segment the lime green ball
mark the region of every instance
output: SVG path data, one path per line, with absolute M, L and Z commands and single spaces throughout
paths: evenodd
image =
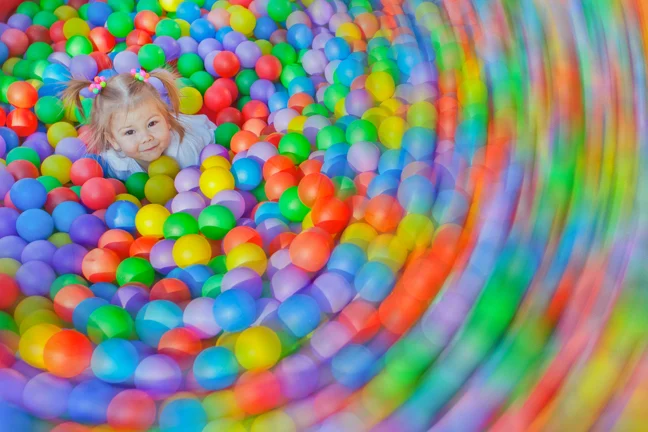
M 363 141 L 367 141 L 374 142 L 378 140 L 378 133 L 376 128 L 373 123 L 367 120 L 358 119 L 351 122 L 348 126 L 346 132 L 346 140 L 349 144 L 353 144 L 357 142 Z
M 235 82 L 241 94 L 248 96 L 250 95 L 250 88 L 259 78 L 257 74 L 254 70 L 248 69 L 244 69 L 236 75 Z
M 28 79 L 31 73 L 33 62 L 29 60 L 19 60 L 14 67 L 13 71 L 13 75 L 18 78 L 24 79 Z
M 349 89 L 345 86 L 338 83 L 330 85 L 325 91 L 324 94 L 324 103 L 327 109 L 333 112 L 336 104 L 339 100 L 347 96 Z
M 257 201 L 258 202 L 268 201 L 268 198 L 265 190 L 265 186 L 266 182 L 262 181 L 258 186 L 251 191 L 250 191 Z
M 214 135 L 215 143 L 225 147 L 229 149 L 232 137 L 240 130 L 239 126 L 233 123 L 223 123 L 215 130 Z
M 87 335 L 93 343 L 98 344 L 108 339 L 116 338 L 125 339 L 131 339 L 134 334 L 134 324 L 133 319 L 126 310 L 118 306 L 109 304 L 101 306 L 92 312 L 89 317 L 87 327 Z
M 71 190 L 80 198 L 81 198 L 81 186 L 79 185 L 74 185 L 76 186 L 71 186 L 70 189 Z
M 295 133 L 288 133 L 280 139 L 278 148 L 279 154 L 287 156 L 293 160 L 297 165 L 308 159 L 311 151 L 311 145 L 307 138 L 301 134 Z
M 163 10 L 161 6 L 157 0 L 141 0 L 137 2 L 136 12 L 140 12 L 146 10 L 151 11 L 155 13 L 159 16 L 162 16 Z
M 121 262 L 117 269 L 116 275 L 116 279 L 119 285 L 122 286 L 134 282 L 143 284 L 149 288 L 154 282 L 155 272 L 150 263 L 145 259 L 137 257 L 130 257 Z
M 237 108 L 240 112 L 241 111 L 246 103 L 252 100 L 250 96 L 240 96 L 237 102 Z
M 215 298 L 221 293 L 221 289 L 222 281 L 224 274 L 216 274 L 207 279 L 204 284 L 202 288 L 202 297 L 206 297 Z
M 166 59 L 164 52 L 160 46 L 150 43 L 152 44 L 147 44 L 141 47 L 138 53 L 138 57 L 141 67 L 148 71 L 150 71 L 164 66 Z
M 188 78 L 196 72 L 203 71 L 204 69 L 204 62 L 198 54 L 194 53 L 185 53 L 178 58 L 177 66 L 178 72 L 184 77 Z
M 210 205 L 201 212 L 198 219 L 198 225 L 202 234 L 209 239 L 218 240 L 224 238 L 227 233 L 236 226 L 236 219 L 229 208 L 219 205 Z
M 106 26 L 109 32 L 114 36 L 118 38 L 125 38 L 134 28 L 133 20 L 132 20 L 127 12 L 119 11 L 110 14 L 106 22 Z
M 37 13 L 41 11 L 41 9 L 39 5 L 31 1 L 27 1 L 20 4 L 16 9 L 16 13 L 26 15 L 33 19 Z
M 208 72 L 204 71 L 197 71 L 192 74 L 190 78 L 194 85 L 197 90 L 204 94 L 207 90 L 213 84 L 215 80 Z
M 40 2 L 40 6 L 43 11 L 47 11 L 51 12 L 55 11 L 58 7 L 64 5 L 64 1 L 62 0 L 41 0 Z
M 43 74 L 45 70 L 50 63 L 46 60 L 38 60 L 33 62 L 32 61 L 31 69 L 30 78 L 42 80 Z
M 66 44 L 66 53 L 72 57 L 80 55 L 88 55 L 93 52 L 92 44 L 89 39 L 83 36 L 79 35 L 75 35 L 68 40 Z
M 322 105 L 315 103 L 308 105 L 302 110 L 302 115 L 307 116 L 320 115 L 326 117 L 330 116 L 330 112 Z
M 174 20 L 168 19 L 164 19 L 159 21 L 155 28 L 156 36 L 169 36 L 177 40 L 181 37 L 181 30 L 179 24 Z
M 86 21 L 88 21 L 88 12 L 89 4 L 87 3 L 85 4 L 84 4 L 79 8 L 78 13 L 80 18 Z
M 307 74 L 301 65 L 297 64 L 292 64 L 284 67 L 282 70 L 280 77 L 281 82 L 284 87 L 288 88 L 291 81 L 298 77 L 303 77 L 307 76 Z M 347 91 L 348 94 L 348 88 Z
M 57 179 L 51 176 L 40 176 L 37 180 L 46 188 L 47 192 L 49 192 L 54 189 L 58 187 L 61 187 L 62 185 Z
M 27 161 L 31 163 L 38 168 L 40 168 L 41 162 L 39 155 L 36 151 L 28 147 L 16 147 L 7 154 L 6 159 L 7 164 L 17 160 L 23 160 Z
M 199 234 L 199 228 L 198 223 L 192 215 L 183 212 L 179 212 L 170 215 L 163 224 L 163 233 L 165 238 L 175 240 L 185 235 L 192 234 Z
M 115 12 L 119 11 L 124 12 L 132 12 L 135 8 L 135 4 L 134 0 L 108 0 L 107 3 Z
M 281 63 L 283 67 L 292 64 L 296 62 L 298 58 L 297 53 L 294 47 L 289 44 L 285 42 L 281 42 L 276 45 L 272 48 L 271 54 L 277 58 Z
M 3 103 L 8 103 L 7 96 L 7 92 L 10 85 L 19 80 L 17 79 L 12 76 L 5 76 L 0 83 L 0 101 L 5 102 Z
M 76 284 L 80 284 L 87 287 L 88 283 L 85 279 L 75 274 L 63 274 L 56 278 L 52 284 L 50 288 L 50 298 L 55 298 L 56 294 L 63 288 L 70 285 Z
M 292 222 L 301 222 L 308 213 L 310 209 L 305 205 L 303 204 L 298 195 L 298 186 L 293 186 L 284 191 L 279 200 L 279 208 L 282 215 Z
M 39 12 L 34 16 L 33 21 L 33 25 L 39 25 L 49 29 L 54 23 L 58 21 L 58 18 L 50 11 L 43 11 L 45 10 Z
M 335 144 L 342 143 L 346 143 L 345 132 L 340 127 L 333 125 L 328 125 L 323 128 L 317 133 L 316 140 L 316 145 L 319 150 L 327 150 L 331 146 Z
M 143 172 L 138 172 L 129 176 L 125 183 L 128 193 L 134 196 L 140 200 L 145 199 L 145 186 L 149 179 L 148 173 Z
M 267 5 L 267 10 L 268 14 L 274 21 L 279 22 L 284 22 L 292 12 L 292 6 L 290 0 L 270 0 Z
M 58 122 L 63 119 L 65 112 L 63 102 L 55 96 L 46 96 L 39 98 L 34 107 L 35 113 L 38 119 L 45 124 L 52 124 Z
M 228 270 L 227 271 L 226 260 L 226 256 L 224 255 L 219 255 L 215 257 L 208 263 L 208 266 L 217 274 L 225 274 Z

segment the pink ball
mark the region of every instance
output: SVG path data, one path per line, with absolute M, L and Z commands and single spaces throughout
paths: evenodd
M 310 17 L 303 11 L 293 11 L 288 17 L 286 21 L 286 28 L 290 29 L 289 28 L 296 24 L 304 24 L 308 26 L 308 27 L 312 27 L 312 23 Z
M 346 12 L 336 12 L 331 18 L 329 22 L 329 28 L 334 34 L 341 24 L 353 22 L 351 18 Z

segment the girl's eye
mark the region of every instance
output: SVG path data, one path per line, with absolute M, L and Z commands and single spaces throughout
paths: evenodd
M 135 131 L 133 130 L 127 130 L 125 133 L 125 135 L 129 136 L 134 135 Z
M 151 127 L 155 126 L 158 122 L 159 121 L 151 121 L 148 126 Z

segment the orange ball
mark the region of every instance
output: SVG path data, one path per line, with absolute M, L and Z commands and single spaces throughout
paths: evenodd
M 180 280 L 172 278 L 166 278 L 168 279 L 163 279 L 158 282 L 151 288 L 150 295 L 150 300 L 165 300 L 173 302 L 177 304 L 183 303 L 191 300 L 191 293 L 187 285 Z
M 291 260 L 293 264 L 309 272 L 315 272 L 321 270 L 327 263 L 331 253 L 331 248 L 332 240 L 330 236 L 319 228 L 304 231 L 297 235 L 290 245 L 289 251 Z
M 36 178 L 40 176 L 38 169 L 35 165 L 30 162 L 26 160 L 15 160 L 7 165 L 6 170 L 11 173 L 15 180 L 17 181 L 24 178 Z
M 297 235 L 296 233 L 290 232 L 285 232 L 276 236 L 270 243 L 268 250 L 270 256 L 280 249 L 284 249 L 290 246 L 290 245 Z
M 313 98 L 309 94 L 305 93 L 297 93 L 290 97 L 287 104 L 288 108 L 291 108 L 295 110 L 301 115 L 303 109 L 307 106 L 314 103 Z
M 129 255 L 132 257 L 136 257 L 143 258 L 148 260 L 152 249 L 159 240 L 159 238 L 151 236 L 146 236 L 136 239 L 131 245 L 129 251 Z
M 88 37 L 97 51 L 104 53 L 109 53 L 114 48 L 116 44 L 116 40 L 114 36 L 104 27 L 97 27 L 91 30 Z
M 287 172 L 279 172 L 279 173 L 272 175 L 266 182 L 264 186 L 265 193 L 269 200 L 276 201 L 280 198 L 284 191 L 289 188 L 298 185 L 298 181 L 295 175 L 291 173 Z
M 29 83 L 22 81 L 17 81 L 10 85 L 7 91 L 7 99 L 10 104 L 18 108 L 32 108 L 38 99 L 38 94 L 35 88 Z
M 351 210 L 346 203 L 335 197 L 326 197 L 317 200 L 312 208 L 311 215 L 312 221 L 315 226 L 323 229 L 331 234 L 336 234 L 345 229 L 351 217 Z
M 286 156 L 280 155 L 276 155 L 269 158 L 266 162 L 263 167 L 263 176 L 266 181 L 272 176 L 279 172 L 283 172 L 284 171 L 292 173 L 296 173 L 296 168 L 292 160 Z
M 6 120 L 6 125 L 10 128 L 20 137 L 26 137 L 36 132 L 38 125 L 38 120 L 35 114 L 27 108 L 17 108 L 9 113 Z
M 317 172 L 317 173 L 308 174 L 301 179 L 298 186 L 298 195 L 300 200 L 308 207 L 313 207 L 317 200 L 320 200 L 325 198 L 332 197 L 335 193 L 335 186 L 329 177 L 321 173 Z
M 368 171 L 359 174 L 355 177 L 354 182 L 357 192 L 360 195 L 366 196 L 369 185 L 373 179 L 377 174 L 373 172 Z
M 122 260 L 128 258 L 131 245 L 134 241 L 134 237 L 126 231 L 118 229 L 113 229 L 105 232 L 100 238 L 98 242 L 98 247 L 104 249 L 110 250 L 116 253 L 117 256 Z
M 83 334 L 77 331 L 64 329 L 57 333 L 49 339 L 44 348 L 44 363 L 47 370 L 54 375 L 65 378 L 71 378 L 79 375 L 85 371 L 90 364 L 93 351 L 92 345 L 88 338 Z
M 107 282 L 112 282 L 115 280 L 117 269 L 121 261 L 119 256 L 113 251 L 109 249 L 96 248 L 88 253 L 84 258 L 82 262 L 82 272 L 85 278 L 92 283 Z
M 136 29 L 143 30 L 151 35 L 155 34 L 155 29 L 157 25 L 160 20 L 158 16 L 155 12 L 149 10 L 145 10 L 140 12 L 135 16 L 134 23 Z
M 260 119 L 264 121 L 268 119 L 270 113 L 267 105 L 260 101 L 255 100 L 251 100 L 244 105 L 241 112 L 243 116 L 244 121 L 251 119 Z
M 366 41 L 373 37 L 376 32 L 380 29 L 380 23 L 377 17 L 370 13 L 363 13 L 358 15 L 355 19 L 355 23 L 360 29 L 363 36 Z
M 222 245 L 224 254 L 228 254 L 230 250 L 239 245 L 245 243 L 253 243 L 263 248 L 263 242 L 259 233 L 253 228 L 246 226 L 238 226 L 229 231 L 224 238 Z
M 94 293 L 89 288 L 79 284 L 73 284 L 64 287 L 58 292 L 54 298 L 54 311 L 60 318 L 67 322 L 72 322 L 72 316 L 75 308 L 80 302 L 88 298 L 94 297 Z
M 143 30 L 135 29 L 128 34 L 126 41 L 127 46 L 141 46 L 152 43 L 152 39 L 149 33 Z
M 345 200 L 351 209 L 351 220 L 349 221 L 355 222 L 363 220 L 365 218 L 366 210 L 367 206 L 370 200 L 364 196 L 360 195 L 355 195 Z
M 95 429 L 91 429 L 90 427 L 73 422 L 65 422 L 59 424 L 53 428 L 50 432 L 91 432 Z
M 256 118 L 251 118 L 242 125 L 242 130 L 251 132 L 257 136 L 260 136 L 262 131 L 268 125 L 264 120 Z
M 301 163 L 299 167 L 301 171 L 304 176 L 315 173 L 320 173 L 323 164 L 321 161 L 314 159 L 310 159 Z
M 232 138 L 230 144 L 230 148 L 234 153 L 238 153 L 242 151 L 247 150 L 254 144 L 259 140 L 257 135 L 250 131 L 242 130 L 235 133 Z
M 168 331 L 162 335 L 158 344 L 158 350 L 160 354 L 165 354 L 174 359 L 182 368 L 186 368 L 192 365 L 192 359 L 202 351 L 202 344 L 198 336 L 193 330 L 185 328 L 176 328 Z
M 262 371 L 260 372 L 248 372 L 242 375 L 235 385 L 234 390 L 235 397 L 239 407 L 249 414 L 256 415 L 270 410 L 280 405 L 283 398 L 279 381 L 277 377 L 270 371 Z
M 365 213 L 365 219 L 370 224 L 379 232 L 390 232 L 397 228 L 398 225 L 403 216 L 403 210 L 397 199 L 388 195 L 378 195 L 371 199 L 368 204 Z

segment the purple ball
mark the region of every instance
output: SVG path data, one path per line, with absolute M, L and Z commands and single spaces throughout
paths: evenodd
M 79 244 L 87 248 L 93 248 L 97 247 L 98 242 L 101 236 L 106 232 L 107 228 L 103 221 L 94 215 L 87 214 L 80 216 L 73 221 L 69 231 L 70 239 L 74 242 Z
M 87 149 L 85 145 L 81 139 L 72 137 L 68 137 L 62 139 L 57 145 L 55 149 L 55 154 L 66 156 L 70 161 L 74 162 L 84 157 L 87 153 Z
M 436 69 L 426 62 L 422 62 L 412 67 L 408 81 L 410 84 L 416 85 L 428 82 L 437 82 L 438 76 Z
M 6 154 L 6 141 L 3 139 L 5 138 L 0 137 L 0 158 L 4 158 Z
M 5 207 L 0 207 L 0 239 L 9 236 L 17 236 L 16 226 L 16 222 L 19 215 L 17 211 L 11 208 Z
M 85 256 L 88 252 L 83 246 L 72 243 L 60 247 L 55 253 L 53 257 L 53 263 L 54 269 L 59 275 L 66 274 L 73 274 L 82 275 L 82 262 Z
M 262 278 L 252 269 L 245 267 L 238 267 L 240 268 L 235 268 L 227 272 L 223 277 L 221 284 L 221 293 L 231 289 L 237 289 L 245 291 L 254 298 L 257 299 L 261 297 L 263 286 Z
M 326 79 L 329 84 L 333 84 L 334 82 L 334 75 L 337 68 L 341 62 L 340 60 L 334 60 L 330 62 L 329 62 L 324 69 L 324 75 Z
M 42 419 L 54 419 L 63 415 L 67 410 L 69 397 L 73 389 L 72 385 L 68 380 L 57 377 L 49 373 L 44 372 L 31 379 L 25 386 L 23 393 L 23 403 L 26 409 L 34 415 Z
M 0 239 L 0 258 L 10 258 L 19 261 L 21 260 L 22 253 L 24 249 L 27 245 L 26 241 L 20 237 L 16 235 L 9 235 Z
M 27 245 L 23 250 L 21 257 L 21 262 L 26 263 L 32 261 L 40 261 L 50 265 L 52 264 L 52 260 L 57 248 L 54 244 L 46 240 L 37 240 Z
M 51 266 L 41 261 L 29 261 L 21 266 L 16 273 L 16 280 L 20 287 L 23 294 L 27 296 L 32 296 L 36 295 L 41 296 L 49 296 L 51 286 L 57 276 Z
M 134 379 L 135 385 L 138 389 L 143 390 L 155 398 L 160 398 L 171 395 L 180 388 L 182 381 L 182 371 L 176 362 L 168 356 L 161 354 L 155 354 L 143 359 L 138 366 L 135 372 Z
M 245 200 L 241 193 L 235 190 L 222 190 L 215 195 L 212 199 L 210 205 L 220 205 L 225 207 L 231 210 L 235 218 L 238 219 L 242 217 L 245 212 L 246 208 Z
M 253 326 L 264 325 L 266 321 L 270 321 L 274 319 L 276 315 L 276 311 L 281 303 L 272 298 L 262 298 L 257 301 L 257 307 L 258 315 L 256 320 L 253 324 Z
M 185 327 L 194 331 L 199 338 L 206 339 L 213 337 L 220 333 L 222 330 L 215 321 L 213 314 L 213 309 L 214 299 L 207 297 L 199 297 L 189 302 L 184 311 L 183 316 L 183 322 Z
M 268 218 L 259 223 L 256 229 L 259 233 L 262 239 L 264 249 L 267 249 L 272 241 L 280 234 L 286 232 L 290 230 L 287 224 L 281 220 L 276 218 Z
M 247 157 L 252 159 L 256 161 L 262 165 L 270 158 L 278 154 L 278 150 L 275 146 L 268 142 L 264 141 L 261 141 L 254 144 L 248 149 L 247 153 Z
M 181 192 L 172 199 L 171 204 L 171 213 L 185 212 L 188 213 L 197 218 L 202 210 L 207 206 L 201 195 L 196 192 L 188 191 L 186 192 Z
M 93 58 L 88 55 L 78 55 L 71 59 L 69 68 L 73 78 L 92 80 L 96 76 L 98 71 L 98 67 L 96 62 Z
M 303 135 L 308 139 L 311 144 L 315 144 L 317 135 L 320 130 L 325 127 L 331 125 L 331 122 L 325 117 L 321 115 L 315 115 L 308 117 L 304 124 Z
M 236 162 L 236 161 L 247 157 L 247 150 L 243 150 L 238 153 L 233 157 L 231 162 L 233 163 Z
M 123 51 L 118 53 L 115 57 L 113 61 L 113 67 L 117 73 L 130 73 L 130 69 L 136 69 L 140 67 L 138 55 L 133 52 L 129 51 Z
M 333 7 L 328 1 L 324 0 L 315 0 L 308 6 L 307 11 L 313 23 L 319 26 L 323 26 L 327 24 L 333 15 L 334 11 Z
M 19 407 L 22 407 L 22 395 L 24 387 L 27 382 L 27 378 L 21 373 L 16 370 L 7 368 L 0 369 L 0 382 L 2 382 L 2 386 L 0 386 L 0 399 L 11 403 Z
M 196 53 L 199 45 L 197 41 L 192 38 L 188 36 L 185 36 L 178 39 L 177 43 L 180 45 L 181 55 L 187 53 Z
M 222 44 L 224 49 L 228 51 L 235 52 L 236 49 L 241 42 L 247 41 L 247 37 L 241 33 L 236 31 L 231 31 L 224 36 Z
M 153 43 L 161 48 L 167 61 L 169 62 L 178 59 L 182 50 L 178 41 L 174 39 L 170 36 L 158 36 Z
M 366 111 L 374 106 L 374 102 L 373 98 L 369 92 L 364 89 L 357 89 L 352 91 L 351 91 L 345 99 L 345 107 L 348 114 L 358 117 L 361 117 Z
M 46 139 L 33 139 L 24 143 L 22 147 L 27 147 L 32 149 L 36 151 L 42 161 L 53 154 L 55 150 L 49 143 Z
M 204 66 L 206 71 L 211 75 L 215 77 L 219 76 L 216 72 L 213 65 L 215 56 L 221 51 L 213 51 L 211 52 L 205 56 L 204 61 Z
M 276 375 L 281 385 L 282 393 L 289 399 L 297 400 L 306 397 L 315 391 L 318 387 L 320 375 L 315 362 L 309 357 L 303 354 L 296 353 L 282 360 L 278 365 L 276 369 Z
M 274 84 L 270 81 L 265 79 L 259 79 L 252 84 L 250 88 L 250 97 L 254 100 L 263 101 L 261 102 L 267 103 L 269 99 L 276 91 Z
M 13 176 L 10 172 L 5 169 L 0 169 L 0 198 L 3 199 L 9 191 L 15 182 L 15 180 Z
M 213 38 L 208 38 L 203 40 L 198 44 L 197 51 L 198 55 L 204 60 L 209 53 L 222 50 L 222 44 L 217 40 Z
M 268 262 L 268 266 L 266 272 L 270 279 L 280 270 L 286 267 L 291 264 L 291 260 L 288 248 L 284 248 L 279 250 L 272 254 Z
M 347 155 L 347 161 L 352 170 L 359 173 L 370 171 L 375 171 L 378 167 L 380 156 L 380 149 L 373 143 L 364 141 L 360 141 L 353 144 L 349 149 Z
M 51 54 L 48 57 L 47 61 L 50 63 L 55 64 L 59 64 L 69 68 L 71 61 L 71 57 L 67 54 L 64 52 L 55 52 Z
M 171 271 L 177 267 L 174 260 L 172 252 L 175 241 L 170 239 L 164 239 L 155 244 L 151 250 L 149 259 L 152 266 L 156 271 L 164 275 L 167 275 Z
M 258 202 L 256 198 L 251 192 L 239 190 L 238 192 L 243 196 L 246 206 L 246 210 L 244 214 L 247 214 L 252 211 L 257 204 Z
M 224 147 L 220 145 L 216 144 L 209 144 L 204 147 L 200 154 L 200 163 L 202 164 L 208 157 L 215 156 L 222 156 L 228 160 L 230 159 L 228 150 Z
M 298 112 L 291 108 L 285 108 L 275 112 L 274 121 L 275 128 L 277 132 L 281 132 L 283 133 L 287 131 L 288 125 L 295 117 L 299 116 Z
M 199 167 L 189 167 L 182 170 L 175 176 L 174 185 L 176 189 L 179 193 L 193 190 L 199 188 L 199 181 L 201 173 Z
M 20 30 L 24 32 L 32 25 L 32 19 L 27 15 L 18 13 L 13 15 L 8 18 L 7 23 L 12 28 Z
M 308 273 L 294 265 L 288 264 L 283 268 L 278 270 L 271 278 L 271 288 L 274 298 L 282 302 L 294 294 L 307 287 L 311 282 Z M 276 252 L 273 257 L 278 254 Z
M 125 285 L 118 289 L 115 293 L 111 301 L 111 304 L 119 306 L 127 311 L 134 318 L 142 307 L 149 302 L 149 294 L 147 290 L 137 285 Z
M 255 43 L 251 41 L 246 40 L 239 44 L 236 48 L 235 53 L 239 59 L 242 67 L 249 68 L 254 68 L 258 59 L 262 56 L 262 52 L 260 47 Z
M 355 297 L 356 293 L 352 285 L 341 274 L 332 272 L 325 272 L 320 275 L 313 283 L 310 290 L 310 294 L 317 302 L 323 312 L 328 313 L 338 313 Z
M 312 49 L 315 50 L 323 50 L 327 42 L 335 36 L 330 33 L 331 32 L 326 31 L 322 31 L 314 37 L 312 44 Z

